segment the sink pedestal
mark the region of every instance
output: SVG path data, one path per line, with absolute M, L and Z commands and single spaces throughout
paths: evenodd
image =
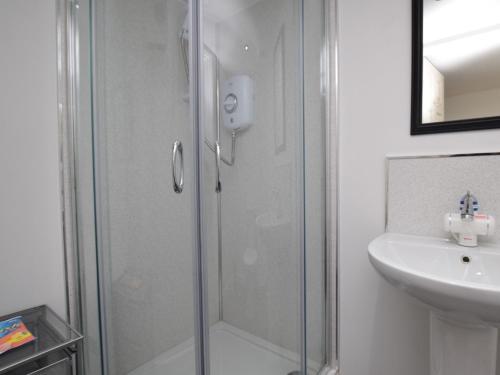
M 497 328 L 477 323 L 462 322 L 443 315 L 431 311 L 430 326 L 430 375 L 495 375 L 496 371 L 497 343 Z
M 472 249 L 460 246 L 446 239 L 386 233 L 370 243 L 368 247 L 370 260 L 375 268 L 387 281 L 425 304 L 431 310 L 430 329 L 430 375 L 495 375 L 497 354 L 497 329 L 500 325 L 500 246 L 481 245 Z

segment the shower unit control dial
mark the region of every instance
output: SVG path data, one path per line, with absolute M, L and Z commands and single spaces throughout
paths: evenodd
M 239 131 L 247 128 L 253 124 L 255 119 L 254 109 L 255 105 L 254 85 L 253 81 L 249 76 L 243 75 L 237 75 L 230 78 L 223 83 L 222 90 L 222 96 L 224 99 L 222 105 L 222 114 L 224 127 L 231 131 Z
M 226 113 L 231 114 L 235 111 L 238 105 L 238 101 L 236 96 L 235 95 L 231 93 L 232 94 L 228 94 L 224 100 L 224 109 Z

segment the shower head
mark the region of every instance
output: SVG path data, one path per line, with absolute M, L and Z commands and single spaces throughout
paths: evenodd
M 189 39 L 190 27 L 189 12 L 184 19 L 181 29 L 179 33 L 179 42 L 185 70 L 187 79 L 189 82 Z M 218 70 L 219 61 L 217 56 L 215 52 L 206 45 L 204 43 L 204 52 L 212 56 L 215 60 L 217 65 Z

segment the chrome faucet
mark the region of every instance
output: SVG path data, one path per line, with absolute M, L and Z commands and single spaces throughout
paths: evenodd
M 479 204 L 477 199 L 470 191 L 466 191 L 468 192 L 461 198 L 460 202 L 460 206 L 461 218 L 468 221 L 472 221 L 474 217 L 475 212 L 479 210 Z
M 477 198 L 469 191 L 460 199 L 460 213 L 447 213 L 444 217 L 444 228 L 446 232 L 450 232 L 460 246 L 473 247 L 478 246 L 478 236 L 490 236 L 494 233 L 495 225 L 495 220 L 492 216 L 484 214 L 478 214 L 479 206 Z

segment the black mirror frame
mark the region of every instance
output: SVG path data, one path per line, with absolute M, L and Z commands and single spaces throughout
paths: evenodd
M 467 131 L 490 129 L 500 128 L 500 116 L 450 121 L 438 122 L 426 124 L 422 124 L 422 71 L 423 49 L 423 0 L 412 0 L 412 82 L 411 105 L 411 135 L 417 135 L 437 133 Z

